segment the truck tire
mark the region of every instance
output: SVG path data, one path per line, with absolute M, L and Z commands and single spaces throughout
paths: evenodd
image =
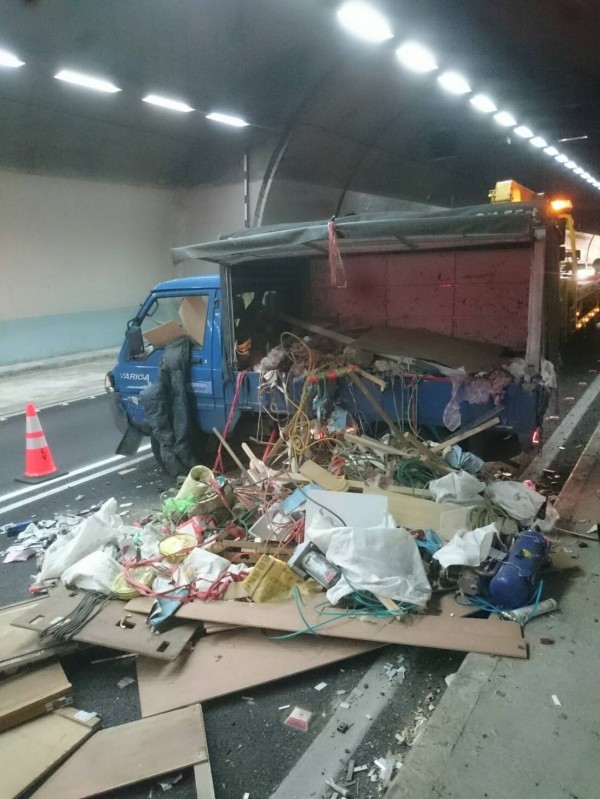
M 160 449 L 160 445 L 156 438 L 151 434 L 150 439 L 151 449 L 154 457 L 157 463 L 163 472 L 167 472 L 164 462 L 161 457 Z
M 207 449 L 208 435 L 203 432 L 199 432 L 195 438 L 193 450 L 196 456 L 196 463 L 191 465 L 204 464 L 207 456 Z M 155 459 L 162 471 L 168 474 L 170 473 L 165 464 L 161 456 L 160 445 L 155 436 L 151 435 L 150 438 L 151 449 Z M 176 477 L 180 475 L 170 475 Z

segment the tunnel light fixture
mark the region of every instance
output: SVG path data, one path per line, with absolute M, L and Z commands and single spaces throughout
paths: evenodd
M 497 108 L 495 104 L 490 98 L 485 95 L 478 94 L 471 98 L 470 97 L 470 102 L 475 108 L 483 113 L 492 113 L 497 111 Z
M 143 98 L 143 102 L 168 109 L 174 111 L 182 113 L 188 113 L 194 111 L 192 107 L 185 103 L 180 101 L 154 94 L 148 94 Z
M 438 81 L 445 90 L 456 95 L 463 95 L 471 92 L 471 87 L 463 76 L 456 72 L 452 71 L 447 71 L 438 77 Z
M 584 171 L 581 167 L 577 167 L 577 168 L 573 170 L 575 174 L 580 175 L 584 175 Z
M 517 123 L 514 117 L 509 113 L 505 111 L 500 111 L 494 115 L 494 120 L 499 124 L 504 127 L 514 127 Z
M 569 158 L 563 154 L 558 154 L 555 158 L 556 161 L 562 164 L 569 162 Z
M 122 90 L 110 82 L 104 79 L 83 73 L 67 69 L 58 72 L 54 77 L 59 80 L 97 91 L 108 93 L 115 93 Z
M 566 168 L 571 169 L 571 170 L 576 168 L 577 166 L 576 162 L 569 160 L 565 161 L 567 162 L 563 162 Z
M 0 66 L 8 68 L 18 68 L 24 65 L 26 63 L 22 61 L 15 55 L 6 50 L 0 49 Z
M 530 140 L 530 144 L 537 148 L 544 148 L 548 146 L 548 142 L 546 140 L 539 136 L 535 136 Z
M 373 43 L 380 43 L 393 37 L 393 33 L 387 19 L 377 10 L 368 3 L 357 0 L 349 0 L 338 9 L 337 16 L 341 24 L 349 31 L 363 40 Z
M 515 128 L 513 132 L 517 135 L 525 139 L 531 139 L 534 135 L 530 128 L 523 125 L 520 125 Z
M 207 119 L 231 126 L 236 127 L 245 127 L 249 125 L 247 121 L 240 117 L 219 112 L 212 112 L 206 115 L 206 119 Z
M 424 47 L 417 43 L 409 41 L 401 45 L 396 51 L 396 55 L 401 64 L 408 69 L 414 72 L 421 73 L 426 73 L 436 70 L 438 66 L 432 53 Z
M 587 172 L 583 170 L 580 172 L 577 171 L 580 169 L 579 167 L 573 171 L 577 174 L 580 174 L 582 178 L 587 180 L 587 179 L 591 177 L 591 175 Z
M 550 156 L 555 157 L 559 155 L 559 152 L 556 147 L 552 146 L 547 146 L 549 147 L 544 148 L 544 153 Z

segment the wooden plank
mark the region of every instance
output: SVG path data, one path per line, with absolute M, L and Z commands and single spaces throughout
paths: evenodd
M 349 432 L 345 432 L 344 435 L 345 440 L 353 444 L 384 454 L 406 458 L 408 453 L 408 448 L 403 450 L 384 443 L 365 435 L 357 435 Z
M 311 460 L 306 460 L 299 469 L 300 473 L 310 480 L 326 490 L 335 491 L 346 491 L 348 488 L 348 483 L 346 479 L 332 475 L 328 471 Z
M 274 640 L 259 629 L 238 629 L 201 639 L 190 653 L 185 654 L 175 662 L 167 664 L 151 659 L 139 658 L 136 662 L 141 710 L 143 716 L 153 715 L 197 702 L 204 702 L 349 658 L 377 648 L 375 643 L 302 637 L 284 640 Z
M 200 707 L 196 705 L 167 713 L 143 719 L 101 731 L 88 740 L 69 760 L 34 793 L 32 799 L 85 799 L 204 762 L 208 759 L 203 721 Z
M 117 600 L 111 600 L 95 617 L 90 620 L 73 639 L 77 641 L 166 660 L 175 660 L 189 644 L 197 632 L 196 626 L 189 624 L 177 624 L 156 634 L 145 624 L 135 618 L 127 619 L 124 604 Z M 59 618 L 68 618 L 83 598 L 85 592 L 69 591 L 61 587 L 52 591 L 50 597 L 20 615 L 12 620 L 13 625 L 41 633 Z
M 41 669 L 24 673 L 0 683 L 0 732 L 2 732 L 53 710 L 57 701 L 65 698 L 72 693 L 72 687 L 58 662 Z
M 345 344 L 350 344 L 354 342 L 354 338 L 329 329 L 314 323 L 281 313 L 277 312 L 271 314 L 276 318 L 280 319 L 300 328 L 340 343 Z
M 500 418 L 496 416 L 474 427 L 468 429 L 450 438 L 431 447 L 431 451 L 435 453 L 443 452 L 446 447 L 450 447 L 470 437 L 495 426 L 500 423 Z
M 93 734 L 100 726 L 100 717 L 95 717 L 87 721 L 81 721 L 76 718 L 78 710 L 74 708 L 65 708 L 35 719 L 5 732 L 0 737 L 0 755 L 1 793 L 2 799 L 15 799 L 42 779 L 63 762 Z
M 71 643 L 62 643 L 42 642 L 36 633 L 12 626 L 12 621 L 17 618 L 26 610 L 31 610 L 47 600 L 43 599 L 36 599 L 13 604 L 0 609 L 0 674 L 10 674 L 26 666 L 53 658 L 60 654 L 64 654 L 75 651 L 77 644 Z
M 365 621 L 348 617 L 333 620 L 329 623 L 318 628 L 318 635 L 382 643 L 391 643 L 524 658 L 528 656 L 519 625 L 515 623 L 497 620 L 486 620 L 414 614 L 402 618 L 402 623 L 398 624 L 395 619 Z M 210 602 L 194 601 L 181 607 L 177 614 L 182 618 L 199 621 L 208 621 L 292 632 L 306 631 L 308 623 L 313 628 L 324 620 L 324 616 L 315 611 L 315 605 L 323 602 L 322 595 L 305 597 L 302 611 L 306 624 L 302 619 L 294 602 L 275 604 L 218 601 Z M 128 608 L 147 612 L 150 605 L 146 599 L 138 598 L 127 604 Z M 331 613 L 340 613 L 341 608 L 332 608 Z
M 197 797 L 197 799 L 215 799 L 214 788 L 209 760 L 205 761 L 206 762 L 194 766 L 194 775 Z

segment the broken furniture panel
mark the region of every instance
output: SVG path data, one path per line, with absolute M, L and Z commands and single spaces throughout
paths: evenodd
M 60 702 L 65 703 L 65 699 L 71 695 L 72 687 L 59 663 L 55 663 L 44 668 L 20 674 L 0 683 L 0 733 L 53 710 L 60 706 Z

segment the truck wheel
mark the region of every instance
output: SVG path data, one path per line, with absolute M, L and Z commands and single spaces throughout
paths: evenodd
M 193 444 L 193 450 L 196 457 L 196 463 L 191 465 L 204 464 L 207 458 L 207 447 L 208 435 L 203 432 L 199 432 L 195 438 Z M 151 435 L 150 440 L 152 452 L 157 463 L 164 472 L 169 473 L 161 456 L 160 444 L 155 436 Z
M 167 472 L 164 462 L 162 459 L 160 449 L 160 445 L 156 438 L 151 434 L 150 439 L 151 449 L 154 457 L 157 463 L 162 470 L 162 471 Z

